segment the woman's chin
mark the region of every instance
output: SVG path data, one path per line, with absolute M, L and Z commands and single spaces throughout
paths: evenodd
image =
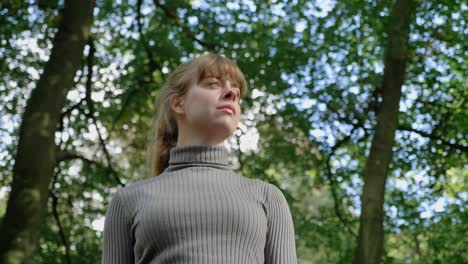
M 211 134 L 216 137 L 221 137 L 227 138 L 229 137 L 235 132 L 236 128 L 237 127 L 226 125 L 222 126 L 213 126 L 209 128 L 208 127 L 210 134 Z

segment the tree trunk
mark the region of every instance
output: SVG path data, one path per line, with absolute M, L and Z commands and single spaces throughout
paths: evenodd
M 27 103 L 20 128 L 19 141 L 13 171 L 13 179 L 6 212 L 0 230 L 0 263 L 29 263 L 35 251 L 40 232 L 40 227 L 46 213 L 49 190 L 49 182 L 54 172 L 55 158 L 56 158 L 55 133 L 58 121 L 67 93 L 72 87 L 75 74 L 80 65 L 84 47 L 89 37 L 93 14 L 94 0 L 65 0 L 60 27 L 54 39 L 51 55 L 40 78 Z
M 373 140 L 371 146 L 369 157 L 366 164 L 364 174 L 364 185 L 361 198 L 361 209 L 359 235 L 354 262 L 356 264 L 372 264 L 381 263 L 384 245 L 384 235 L 383 226 L 384 212 L 383 208 L 384 202 L 385 186 L 389 165 L 392 159 L 392 151 L 395 133 L 398 123 L 398 116 L 401 87 L 404 81 L 405 67 L 407 56 L 409 29 L 413 6 L 412 0 L 396 0 L 391 16 L 388 31 L 388 40 L 385 54 L 383 84 L 383 101 L 377 116 L 377 123 Z

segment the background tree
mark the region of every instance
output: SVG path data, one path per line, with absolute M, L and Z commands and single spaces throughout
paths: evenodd
M 382 101 L 377 114 L 377 122 L 368 158 L 364 172 L 364 185 L 362 193 L 359 233 L 357 251 L 354 259 L 354 263 L 380 263 L 383 255 L 383 229 L 384 209 L 383 211 L 385 188 L 388 168 L 392 158 L 395 132 L 398 126 L 399 103 L 401 95 L 401 87 L 404 83 L 407 57 L 408 57 L 408 41 L 411 18 L 414 8 L 414 3 L 410 0 L 397 0 L 390 15 L 391 19 L 387 36 L 388 42 L 386 48 L 384 66 L 384 73 L 382 85 Z
M 49 182 L 53 173 L 56 157 L 55 132 L 66 95 L 72 87 L 75 74 L 79 67 L 84 46 L 88 38 L 92 21 L 93 1 L 70 1 L 65 2 L 59 29 L 54 40 L 50 58 L 27 104 L 21 123 L 18 146 L 13 171 L 13 181 L 4 219 L 1 226 L 0 260 L 4 263 L 29 263 L 36 247 L 49 195 Z M 36 151 L 41 150 L 40 156 Z

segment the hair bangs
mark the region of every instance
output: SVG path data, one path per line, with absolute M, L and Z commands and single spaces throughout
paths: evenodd
M 217 56 L 203 65 L 205 66 L 200 69 L 200 71 L 198 83 L 204 79 L 209 77 L 213 77 L 223 81 L 227 79 L 234 83 L 238 86 L 240 90 L 241 96 L 244 96 L 247 87 L 245 78 L 238 66 L 225 57 Z

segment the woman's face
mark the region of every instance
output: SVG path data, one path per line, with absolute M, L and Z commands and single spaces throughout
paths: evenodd
M 236 130 L 239 120 L 241 110 L 239 102 L 240 92 L 239 85 L 229 79 L 223 81 L 214 77 L 206 77 L 197 84 L 192 85 L 187 92 L 182 98 L 182 102 L 179 114 L 179 130 L 183 129 L 192 135 L 201 138 L 212 138 L 216 140 L 223 141 L 230 136 Z M 234 111 L 226 109 L 229 105 Z

